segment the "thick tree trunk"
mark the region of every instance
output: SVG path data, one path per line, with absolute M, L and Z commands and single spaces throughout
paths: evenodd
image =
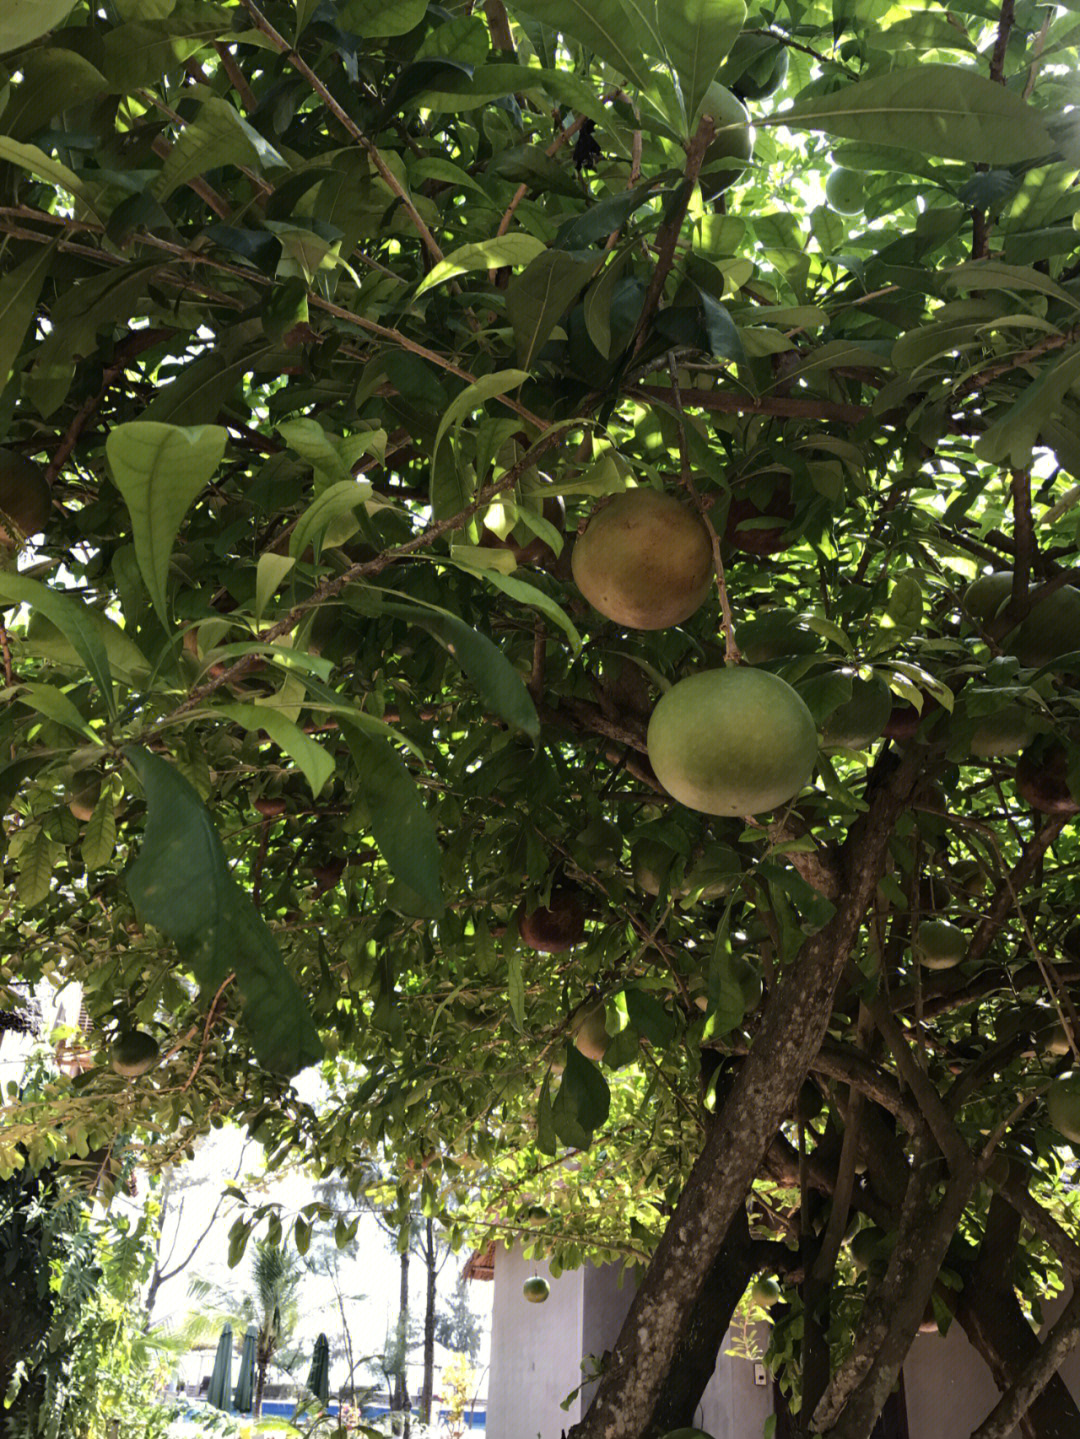
M 252 1419 L 257 1420 L 261 1417 L 264 1394 L 269 1363 L 269 1355 L 264 1355 L 260 1353 L 257 1357 L 256 1376 L 256 1382 L 253 1403 Z
M 572 1439 L 639 1439 L 646 1431 L 672 1369 L 688 1313 L 692 1313 L 734 1217 L 743 1204 L 774 1135 L 793 1106 L 799 1088 L 824 1037 L 837 984 L 884 869 L 889 836 L 923 766 L 925 754 L 914 746 L 875 790 L 867 811 L 852 828 L 840 856 L 844 884 L 835 914 L 823 929 L 807 940 L 765 1008 L 761 1028 L 704 1145 L 624 1323 L 609 1366 L 585 1417 L 571 1431 Z
M 693 1427 L 698 1406 L 716 1366 L 719 1349 L 733 1312 L 754 1272 L 754 1253 L 745 1209 L 740 1209 L 736 1214 L 696 1303 L 685 1317 L 674 1360 L 644 1433 L 644 1439 L 657 1439 L 673 1430 Z
M 423 1253 L 426 1271 L 426 1294 L 423 1341 L 423 1381 L 420 1402 L 420 1421 L 430 1426 L 433 1397 L 435 1331 L 436 1313 L 437 1253 L 433 1220 L 427 1219 L 425 1226 L 425 1240 Z
M 959 1297 L 955 1316 L 989 1367 L 999 1390 L 1004 1394 L 1016 1380 L 1023 1368 L 1039 1354 L 1040 1344 L 1022 1312 L 1009 1278 L 1010 1261 L 1019 1239 L 1020 1218 L 1003 1197 L 996 1193 L 991 1201 L 984 1238 Z M 1023 1439 L 1071 1439 L 1080 1434 L 1080 1412 L 1061 1377 L 1057 1374 L 1034 1400 L 1018 1426 Z

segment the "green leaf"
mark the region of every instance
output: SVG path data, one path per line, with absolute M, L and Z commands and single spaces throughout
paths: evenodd
M 34 311 L 43 282 L 52 262 L 56 245 L 51 245 L 30 256 L 0 279 L 0 393 L 6 385 L 33 319 Z
M 755 121 L 755 125 L 781 125 L 795 130 L 809 129 L 872 145 L 901 146 L 929 155 L 1000 166 L 1045 156 L 1056 146 L 1040 112 L 1021 99 L 1014 91 L 987 79 L 968 67 L 921 63 L 856 82 L 831 93 L 796 102 L 792 108 Z
M 385 612 L 396 614 L 425 629 L 442 643 L 476 687 L 481 697 L 495 714 L 534 740 L 539 739 L 540 725 L 535 706 L 521 677 L 492 640 L 473 629 L 458 617 L 434 606 L 424 607 L 387 602 L 384 607 Z
M 370 482 L 352 479 L 331 485 L 317 497 L 299 519 L 290 538 L 290 554 L 294 560 L 299 559 L 309 546 L 319 544 L 332 524 L 343 516 L 351 513 L 372 494 L 372 487 Z
M 26 908 L 32 908 L 49 896 L 54 863 L 54 846 L 40 827 L 19 854 L 16 878 L 16 890 L 20 904 Z
M 519 1033 L 524 1032 L 525 1002 L 525 995 L 520 952 L 515 951 L 509 958 L 508 968 L 507 991 L 515 1027 Z
M 24 682 L 20 685 L 18 696 L 19 700 L 48 718 L 86 736 L 94 743 L 101 744 L 100 736 L 90 727 L 68 695 L 54 685 L 37 682 Z
M 743 0 L 651 0 L 639 0 L 638 8 L 651 10 L 655 16 L 655 27 L 669 62 L 679 80 L 688 119 L 693 120 L 707 90 L 742 29 L 747 13 Z
M 628 1019 L 633 1028 L 656 1048 L 664 1049 L 671 1043 L 676 1031 L 676 1020 L 655 997 L 639 989 L 632 987 L 624 990 Z
M 596 261 L 583 261 L 559 250 L 545 250 L 534 259 L 521 274 L 513 279 L 506 292 L 506 312 L 513 328 L 518 362 L 525 370 L 530 368 L 555 326 L 596 270 Z
M 552 1105 L 552 1117 L 555 1133 L 564 1145 L 579 1149 L 587 1149 L 591 1144 L 594 1132 L 606 1122 L 610 1106 L 610 1091 L 602 1072 L 573 1045 L 567 1045 L 566 1063 L 560 1086 Z
M 96 209 L 90 192 L 76 174 L 66 166 L 54 160 L 37 146 L 18 142 L 7 136 L 0 136 L 0 161 L 6 161 L 47 182 L 54 184 L 83 201 L 99 219 L 104 219 Z
M 244 1254 L 251 1231 L 250 1226 L 242 1219 L 237 1219 L 230 1228 L 228 1240 L 227 1263 L 229 1268 L 236 1268 Z
M 343 29 L 364 37 L 393 37 L 405 34 L 414 29 L 422 20 L 427 10 L 427 0 L 346 0 L 340 11 L 339 22 Z
M 97 685 L 112 715 L 116 713 L 108 654 L 98 624 L 90 616 L 103 619 L 72 594 L 54 590 L 35 580 L 9 572 L 0 572 L 0 601 L 27 606 L 45 617 L 67 640 Z
M 517 3 L 514 8 L 534 17 L 545 25 L 581 42 L 641 88 L 646 88 L 650 80 L 649 54 L 656 54 L 657 45 L 633 0 L 532 0 L 526 0 L 526 4 Z M 664 0 L 654 0 L 642 8 L 652 9 Z M 672 0 L 676 5 L 682 0 Z
M 442 440 L 450 427 L 484 405 L 489 400 L 518 387 L 529 379 L 529 371 L 511 369 L 489 374 L 471 384 L 457 396 L 447 409 L 440 422 L 432 450 L 432 478 L 436 473 L 435 466 Z
M 334 757 L 307 735 L 292 721 L 264 704 L 230 704 L 215 707 L 213 712 L 225 716 L 252 732 L 264 731 L 294 762 L 306 778 L 314 797 L 318 796 L 335 770 Z
M 270 599 L 286 576 L 296 564 L 294 558 L 269 551 L 260 556 L 256 571 L 255 610 L 256 619 L 261 619 Z
M 550 1070 L 542 1084 L 537 1107 L 537 1131 L 536 1144 L 541 1153 L 554 1157 L 557 1151 L 558 1139 L 555 1129 L 550 1091 Z
M 476 576 L 516 601 L 537 609 L 547 617 L 567 635 L 575 655 L 580 653 L 583 643 L 582 638 L 568 615 L 547 593 L 529 580 L 502 573 L 497 564 L 491 561 L 482 564 L 457 557 L 467 547 L 452 547 L 451 559 L 461 569 Z M 493 557 L 494 562 L 500 560 L 505 553 L 495 550 L 478 550 L 480 554 Z
M 0 54 L 13 51 L 27 45 L 61 24 L 73 9 L 75 0 L 5 0 L 0 15 Z
M 1038 377 L 1026 387 L 1015 402 L 993 422 L 976 443 L 975 452 L 980 458 L 996 464 L 1011 464 L 1022 468 L 1030 463 L 1033 446 L 1046 423 L 1058 415 L 1066 395 L 1080 379 L 1080 346 L 1074 346 L 1052 362 L 1045 365 Z
M 300 1255 L 306 1255 L 310 1246 L 313 1226 L 309 1220 L 305 1219 L 302 1215 L 297 1215 L 294 1225 L 294 1238 L 296 1249 Z
M 185 125 L 151 188 L 153 195 L 162 202 L 179 186 L 209 170 L 229 165 L 246 165 L 261 168 L 286 168 L 286 161 L 239 112 L 223 98 L 213 96 L 202 102 L 196 119 Z
M 355 722 L 342 718 L 341 727 L 354 762 L 361 794 L 369 810 L 372 834 L 383 858 L 396 878 L 416 893 L 432 917 L 440 917 L 445 905 L 440 878 L 440 852 L 434 824 L 423 803 L 414 780 L 389 741 L 380 734 L 364 732 Z
M 1012 265 L 989 259 L 954 267 L 946 272 L 948 286 L 969 291 L 988 289 L 1011 291 L 1036 291 L 1055 298 L 1074 310 L 1080 310 L 1080 302 L 1067 290 L 1039 271 L 1026 266 Z
M 885 614 L 880 621 L 877 635 L 869 648 L 869 653 L 878 654 L 904 644 L 918 629 L 922 619 L 923 601 L 921 587 L 913 575 L 902 574 L 894 582 Z
M 207 809 L 192 786 L 173 765 L 144 749 L 129 747 L 124 754 L 141 781 L 147 800 L 146 828 L 139 856 L 126 870 L 126 886 L 141 920 L 152 924 L 174 943 L 183 961 L 194 973 L 205 996 L 212 996 L 233 971 L 236 975 L 236 993 L 257 1060 L 266 1068 L 289 1076 L 322 1058 L 322 1045 L 300 989 L 280 958 L 275 941 L 255 907 L 228 871 L 221 842 Z
M 179 427 L 152 421 L 137 421 L 115 426 L 106 441 L 106 453 L 113 477 L 131 516 L 134 545 L 139 567 L 162 624 L 168 626 L 165 587 L 171 553 L 181 524 L 192 503 L 218 469 L 224 454 L 227 432 L 222 426 Z
M 88 871 L 105 867 L 112 858 L 115 848 L 117 832 L 115 806 L 110 786 L 106 783 L 102 787 L 101 791 L 82 840 L 81 851 L 83 861 Z
M 484 270 L 527 265 L 547 248 L 544 243 L 531 235 L 517 232 L 466 245 L 454 251 L 433 267 L 415 291 L 417 299 L 438 284 L 462 274 Z

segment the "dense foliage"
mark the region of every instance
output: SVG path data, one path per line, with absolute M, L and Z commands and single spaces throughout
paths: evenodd
M 747 13 L 741 0 L 295 0 L 35 0 L 0 12 L 0 496 L 5 546 L 3 823 L 9 884 L 0 981 L 82 984 L 99 1062 L 4 1111 L 0 1176 L 113 1151 L 120 1137 L 152 1168 L 183 1154 L 209 1125 L 241 1121 L 279 1158 L 298 1152 L 362 1185 L 375 1150 L 392 1166 L 398 1207 L 446 1217 L 454 1237 L 519 1236 L 567 1266 L 593 1255 L 653 1261 L 635 1313 L 661 1337 L 647 1360 L 628 1338 L 582 1432 L 642 1436 L 689 1421 L 664 1379 L 724 1259 L 727 1316 L 757 1269 L 781 1274 L 774 1352 L 785 1387 L 821 1433 L 866 1439 L 925 1312 L 959 1316 L 1006 1394 L 1003 1435 L 1030 1399 L 1036 1273 L 1080 1275 L 1064 1118 L 1044 1101 L 1054 1074 L 1074 1061 L 1080 638 L 1074 577 L 1080 473 L 1077 6 L 964 0 L 957 6 L 788 0 Z M 672 683 L 743 659 L 795 686 L 824 741 L 812 781 L 771 815 L 714 817 L 670 800 L 649 762 L 648 719 Z M 717 581 L 698 610 L 671 618 L 663 582 L 650 594 L 661 628 L 607 620 L 582 597 L 569 554 L 598 504 L 634 486 L 678 496 L 707 535 Z M 164 1057 L 141 1078 L 113 1072 L 109 1047 L 136 1026 L 152 1034 Z M 1080 1422 L 1056 1380 L 1022 1421 L 1035 1436 Z M 322 1058 L 333 1100 L 317 1114 L 289 1078 Z M 581 930 L 570 949 L 536 949 L 538 906 Z M 857 1214 L 882 1236 L 859 1277 L 844 1246 Z M 770 715 L 723 737 L 776 761 Z M 257 1226 L 275 1241 L 282 1216 L 261 1208 L 234 1229 L 234 1257 Z M 682 1244 L 660 1238 L 677 1203 Z

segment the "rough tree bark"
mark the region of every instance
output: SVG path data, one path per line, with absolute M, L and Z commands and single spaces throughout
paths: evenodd
M 390 1405 L 391 1411 L 403 1414 L 403 1439 L 409 1439 L 411 1424 L 411 1414 L 407 1383 L 408 1329 L 408 1303 L 409 1253 L 407 1248 L 400 1255 L 400 1269 L 398 1335 L 399 1353 Z
M 887 776 L 876 776 L 867 811 L 853 826 L 839 856 L 845 881 L 833 917 L 823 929 L 809 939 L 767 1003 L 758 1035 L 713 1125 L 628 1314 L 608 1367 L 585 1417 L 571 1431 L 572 1439 L 640 1439 L 651 1419 L 673 1365 L 687 1314 L 692 1312 L 735 1215 L 742 1206 L 774 1136 L 793 1105 L 800 1086 L 825 1035 L 836 986 L 884 869 L 890 834 L 923 768 L 926 753 L 914 745 Z
M 425 1221 L 424 1243 L 422 1251 L 426 1274 L 426 1289 L 423 1343 L 423 1380 L 420 1401 L 420 1418 L 422 1423 L 430 1424 L 433 1399 L 435 1329 L 436 1317 L 437 1252 L 433 1222 L 430 1218 Z

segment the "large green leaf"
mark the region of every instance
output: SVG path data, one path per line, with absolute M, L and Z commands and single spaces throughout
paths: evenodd
M 650 0 L 625 0 L 626 4 L 644 12 L 652 11 L 653 25 L 667 58 L 679 81 L 688 118 L 692 120 L 710 84 L 740 33 L 746 17 L 746 7 L 742 0 Z
M 215 96 L 203 101 L 196 119 L 185 126 L 164 164 L 161 174 L 151 187 L 158 201 L 163 201 L 179 186 L 211 169 L 240 164 L 259 167 L 285 167 L 285 162 L 277 151 L 226 101 Z
M 1003 165 L 1047 156 L 1056 146 L 1040 112 L 1012 91 L 965 67 L 930 64 L 902 69 L 854 83 L 832 93 L 799 101 L 790 109 L 754 122 L 791 128 L 815 130 L 867 144 L 894 145 L 945 158 Z
M 412 777 L 390 743 L 380 736 L 364 732 L 354 724 L 343 720 L 341 727 L 354 760 L 362 794 L 369 810 L 372 833 L 383 857 L 396 879 L 408 886 L 420 899 L 434 918 L 443 912 L 445 903 L 440 882 L 440 853 L 434 824 L 425 807 Z
M 183 428 L 152 421 L 136 421 L 114 427 L 106 443 L 106 452 L 113 477 L 131 516 L 135 552 L 144 581 L 163 624 L 168 624 L 165 588 L 170 556 L 182 521 L 197 495 L 202 491 L 222 461 L 227 435 L 225 428 L 214 426 Z
M 5 388 L 33 317 L 34 310 L 44 279 L 52 262 L 55 246 L 50 246 L 30 256 L 0 279 L 0 392 Z
M 539 737 L 539 721 L 534 704 L 521 677 L 492 640 L 473 629 L 458 617 L 437 607 L 387 602 L 383 607 L 384 612 L 398 615 L 423 628 L 439 640 L 471 680 L 490 709 L 514 728 L 520 730 L 534 740 Z
M 307 735 L 292 721 L 274 710 L 267 704 L 230 704 L 214 708 L 214 712 L 222 714 L 251 731 L 263 730 L 296 764 L 307 780 L 313 794 L 316 798 L 336 769 L 333 756 Z
M 106 648 L 95 620 L 98 616 L 79 597 L 50 588 L 30 577 L 8 572 L 0 572 L 0 601 L 27 606 L 30 610 L 41 614 L 63 635 L 94 680 L 106 701 L 111 713 L 115 713 L 112 677 Z
M 538 353 L 550 336 L 557 322 L 584 287 L 597 268 L 597 260 L 581 260 L 559 250 L 545 250 L 534 259 L 521 274 L 513 279 L 506 293 L 506 310 L 513 329 L 519 365 L 526 369 L 532 368 Z
M 75 0 L 4 0 L 0 13 L 0 54 L 15 50 L 29 44 L 63 22 L 74 7 Z
M 44 181 L 55 185 L 81 200 L 96 214 L 93 196 L 83 182 L 69 167 L 55 160 L 38 147 L 31 144 L 21 143 L 5 135 L 0 137 L 0 160 L 9 162 Z
M 1041 431 L 1048 421 L 1057 415 L 1066 395 L 1080 380 L 1080 346 L 1072 346 L 1065 354 L 1046 365 L 1036 380 L 1031 383 L 1005 413 L 996 419 L 976 443 L 976 453 L 983 459 L 998 464 L 1023 467 L 1031 463 L 1032 449 Z
M 166 934 L 197 978 L 204 996 L 212 996 L 233 971 L 236 975 L 236 992 L 257 1059 L 267 1069 L 290 1075 L 322 1058 L 322 1045 L 299 988 L 284 965 L 271 934 L 252 903 L 230 874 L 218 833 L 198 793 L 172 764 L 142 748 L 130 747 L 124 754 L 142 783 L 147 802 L 147 820 L 141 852 L 125 873 L 127 888 L 140 918 Z
M 567 1045 L 566 1064 L 559 1089 L 552 1104 L 551 1113 L 556 1135 L 565 1145 L 584 1150 L 590 1146 L 595 1131 L 606 1122 L 610 1106 L 610 1093 L 606 1080 L 598 1067 L 584 1056 L 574 1045 Z
M 465 273 L 528 264 L 545 249 L 544 243 L 531 235 L 522 232 L 500 236 L 463 246 L 448 255 L 434 267 L 417 288 L 417 297 L 443 282 Z
M 583 44 L 640 87 L 647 87 L 650 77 L 649 57 L 657 52 L 655 35 L 651 35 L 649 22 L 640 12 L 654 9 L 654 5 L 638 5 L 635 0 L 526 0 L 525 4 L 515 3 L 514 9 L 533 16 L 544 24 Z

